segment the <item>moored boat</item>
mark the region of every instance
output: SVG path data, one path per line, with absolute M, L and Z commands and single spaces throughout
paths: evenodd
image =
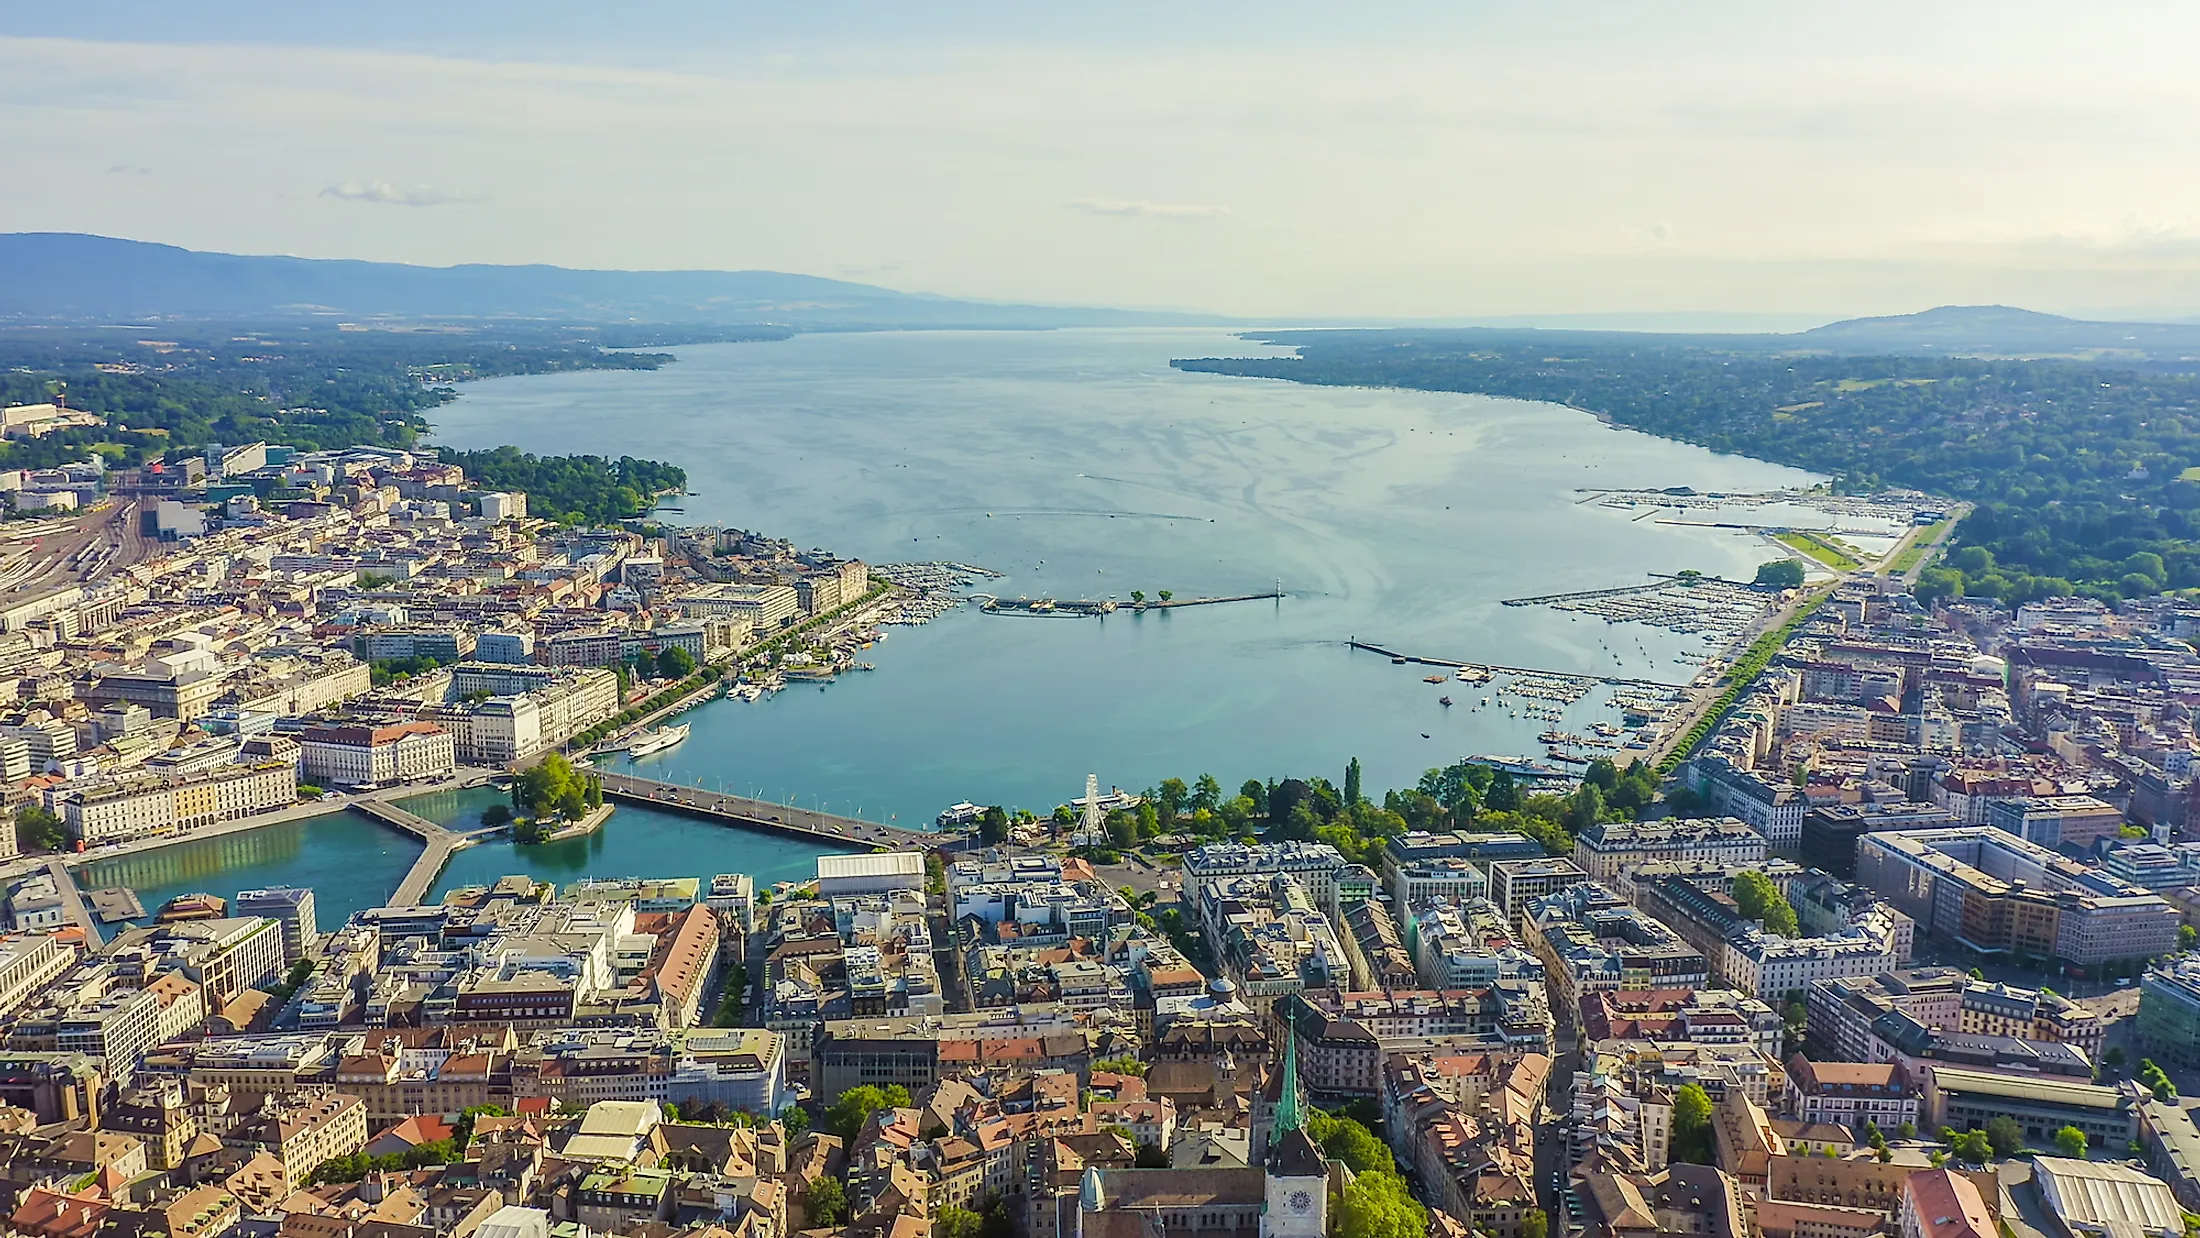
M 629 747 L 628 752 L 631 759 L 639 759 L 683 742 L 689 736 L 690 728 L 689 724 L 679 724 L 659 728 L 635 740 Z

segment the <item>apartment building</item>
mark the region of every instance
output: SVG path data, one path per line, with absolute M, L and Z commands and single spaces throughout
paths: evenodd
M 1844 1125 L 1861 1134 L 1868 1122 L 1891 1134 L 1902 1123 L 1918 1122 L 1920 1094 L 1897 1063 L 1819 1062 L 1796 1053 L 1788 1062 L 1784 1111 L 1805 1122 Z
M 285 1188 L 296 1189 L 316 1169 L 329 1160 L 362 1150 L 368 1141 L 367 1106 L 360 1097 L 320 1088 L 267 1093 L 256 1112 L 221 1137 L 223 1145 L 246 1153 L 265 1151 L 282 1164 Z
M 1702 861 L 1733 865 L 1751 865 L 1763 861 L 1768 853 L 1765 835 L 1741 820 L 1730 817 L 1599 824 L 1584 832 L 1575 839 L 1573 860 L 1592 880 L 1610 880 L 1629 868 L 1652 861 Z
M 180 777 L 145 776 L 76 784 L 62 788 L 55 796 L 69 834 L 89 845 L 179 831 L 293 804 L 297 801 L 298 769 L 288 762 L 270 761 L 229 766 Z
M 299 736 L 302 774 L 322 785 L 349 788 L 371 788 L 448 775 L 456 766 L 456 741 L 448 731 L 432 722 L 416 721 L 384 726 L 320 726 L 308 728 Z
M 2051 959 L 2083 966 L 2159 956 L 2174 950 L 2179 919 L 2176 910 L 2159 897 L 1990 825 L 1869 833 L 1858 840 L 1858 879 L 1888 899 L 1897 909 L 1938 936 L 1986 954 Z

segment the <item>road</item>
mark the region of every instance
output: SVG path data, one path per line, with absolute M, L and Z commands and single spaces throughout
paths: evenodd
M 1926 543 L 1927 549 L 1899 578 L 1906 589 L 1914 585 L 1922 571 L 1933 562 L 1936 550 L 1951 537 L 1963 518 L 1970 514 L 1973 505 L 1962 503 L 1950 508 L 1949 517 L 1936 528 Z M 1921 530 L 1913 530 L 1911 534 L 1896 545 L 1883 560 L 1881 564 L 1890 564 L 1910 545 L 1916 542 Z
M 1730 686 L 1725 675 L 1715 676 L 1707 685 L 1692 690 L 1686 707 L 1668 730 L 1652 748 L 1647 760 L 1654 767 L 1683 743 L 1688 735 Z M 1798 590 L 1795 597 L 1750 627 L 1737 641 L 1744 651 L 1763 635 L 1789 622 L 1804 604 L 1820 596 L 1820 589 Z
M 1926 531 L 1915 527 L 1901 537 L 1878 560 L 1838 574 L 1832 583 L 1808 587 L 1776 612 L 1751 627 L 1742 639 L 1742 647 L 1790 621 L 1801 606 L 1853 579 L 1869 577 L 1883 571 Z M 1654 765 L 1666 758 L 1686 737 L 1729 686 L 1722 675 L 1703 688 L 1693 689 L 1685 710 L 1651 752 L 1649 760 Z M 1972 508 L 1968 503 L 1951 506 L 1948 519 L 1934 528 L 1927 546 L 1936 549 L 1945 542 Z M 1928 549 L 1901 578 L 1905 587 L 1914 584 L 1918 575 L 1934 556 Z

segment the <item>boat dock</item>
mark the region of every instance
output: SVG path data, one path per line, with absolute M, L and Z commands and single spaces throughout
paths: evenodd
M 127 887 L 114 887 L 90 891 L 88 897 L 94 913 L 102 923 L 111 924 L 144 918 L 146 913 L 141 900 L 135 891 Z
M 816 840 L 861 847 L 932 847 L 961 837 L 958 831 L 925 831 L 845 817 L 786 805 L 604 771 L 601 776 L 604 797 L 683 813 L 733 825 L 763 829 Z
M 1647 679 L 1470 662 L 1402 653 L 1355 639 L 1347 640 L 1350 648 L 1380 655 L 1397 662 L 1461 669 L 1471 669 L 1511 675 L 1522 675 L 1616 685 L 1648 687 L 1664 689 L 1678 689 L 1687 686 Z

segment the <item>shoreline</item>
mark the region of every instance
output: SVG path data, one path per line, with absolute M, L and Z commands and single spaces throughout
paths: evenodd
M 462 772 L 448 779 L 325 800 L 302 802 L 270 811 L 216 823 L 180 833 L 137 839 L 93 851 L 25 854 L 0 865 L 0 880 L 14 880 L 57 861 L 72 872 L 103 860 L 120 859 L 193 842 L 212 840 L 274 826 L 349 813 L 416 842 L 418 837 L 360 810 L 361 803 L 390 802 L 443 792 L 468 790 L 490 783 L 503 772 L 461 766 Z

